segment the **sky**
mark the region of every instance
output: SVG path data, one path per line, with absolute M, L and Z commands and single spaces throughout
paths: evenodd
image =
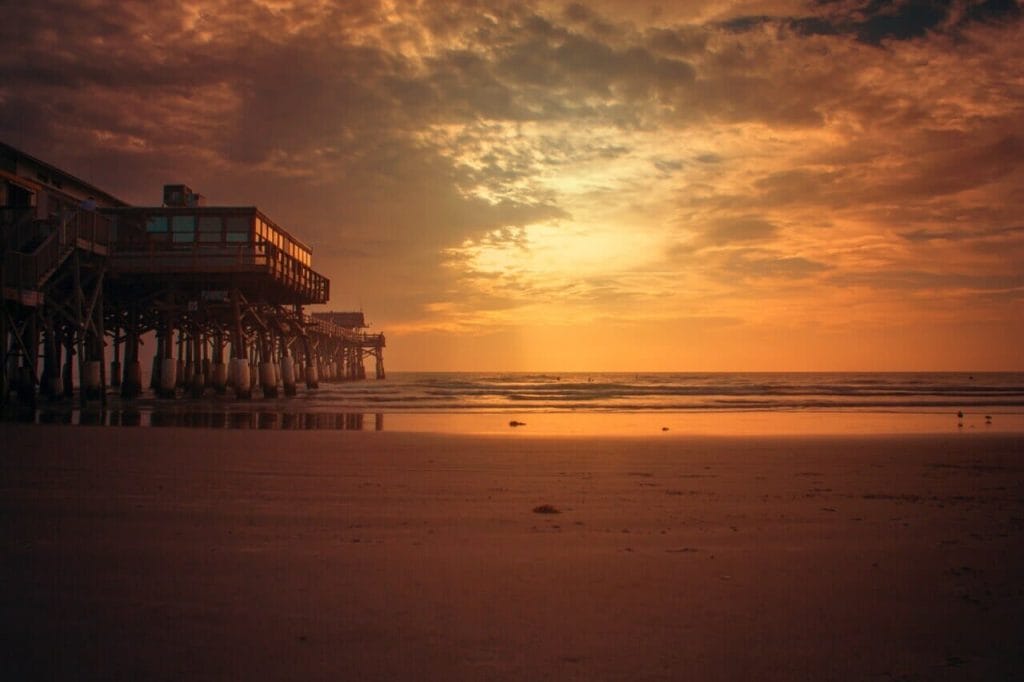
M 1018 2 L 1006 0 L 736 0 L 567 2 L 212 0 L 208 1 L 0 0 L 0 139 L 137 205 L 159 205 L 163 183 L 187 183 L 214 205 L 255 205 L 313 249 L 313 268 L 331 279 L 331 310 L 364 310 L 373 330 L 386 333 L 388 370 L 626 371 L 1024 370 L 1024 24 Z

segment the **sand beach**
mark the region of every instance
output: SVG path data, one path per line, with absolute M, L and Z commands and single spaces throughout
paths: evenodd
M 934 435 L 711 436 L 664 434 L 631 437 L 486 435 L 13 425 L 0 425 L 0 503 L 2 663 L 7 679 L 220 680 L 1000 680 L 1024 678 L 1024 439 L 1020 434 L 968 432 Z

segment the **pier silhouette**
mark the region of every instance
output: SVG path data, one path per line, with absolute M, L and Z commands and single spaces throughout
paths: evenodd
M 73 398 L 76 377 L 80 402 L 105 401 L 111 388 L 128 400 L 141 394 L 147 386 L 162 398 L 233 392 L 239 399 L 251 398 L 257 390 L 266 398 L 296 394 L 299 384 L 314 390 L 321 381 L 365 379 L 367 359 L 373 359 L 376 379 L 384 379 L 384 334 L 369 333 L 362 313 L 305 313 L 305 306 L 329 302 L 330 281 L 312 268 L 312 250 L 254 206 L 208 206 L 205 198 L 184 184 L 165 185 L 160 205 L 132 206 L 105 191 L 0 142 L 0 282 L 2 286 L 0 404 L 15 396 L 19 402 L 34 405 L 39 396 L 51 400 Z M 147 384 L 144 380 L 140 347 L 145 337 L 156 340 Z

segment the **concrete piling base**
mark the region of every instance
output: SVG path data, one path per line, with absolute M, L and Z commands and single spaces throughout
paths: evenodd
M 276 398 L 278 394 L 274 364 L 270 362 L 262 362 L 259 369 L 261 389 L 265 398 Z
M 174 398 L 176 393 L 177 379 L 177 362 L 173 359 L 164 358 L 160 362 L 160 382 L 157 393 L 160 398 Z
M 194 372 L 190 378 L 189 387 L 190 395 L 194 398 L 198 398 L 202 396 L 205 390 L 206 384 L 204 375 L 200 372 Z
M 135 397 L 141 394 L 142 388 L 142 380 L 141 363 L 138 361 L 130 361 L 125 364 L 123 378 L 121 385 L 121 393 L 122 397 L 129 398 Z
M 282 358 L 280 365 L 283 388 L 285 396 L 292 396 L 296 395 L 296 378 L 294 361 L 290 356 Z
M 213 363 L 211 369 L 212 385 L 216 394 L 221 395 L 225 393 L 228 385 L 228 366 L 224 363 Z
M 87 400 L 101 400 L 103 391 L 101 374 L 102 368 L 102 362 L 97 360 L 85 361 L 82 369 L 81 388 Z
M 250 375 L 250 368 L 247 359 L 241 358 L 236 358 L 231 361 L 234 369 L 234 384 L 236 396 L 241 399 L 248 399 L 252 397 L 252 387 Z

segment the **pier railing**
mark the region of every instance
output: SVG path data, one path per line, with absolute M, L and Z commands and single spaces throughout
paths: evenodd
M 314 271 L 269 242 L 231 244 L 227 243 L 204 244 L 200 243 L 183 244 L 151 242 L 118 245 L 112 256 L 112 266 L 117 272 L 129 273 L 200 274 L 260 273 L 268 275 L 273 281 L 293 291 L 310 303 L 325 303 L 329 297 L 329 280 Z
M 304 327 L 309 331 L 313 331 L 330 337 L 342 339 L 345 343 L 362 347 L 385 347 L 384 333 L 372 333 L 356 331 L 352 329 L 339 326 L 327 320 L 310 315 L 303 315 Z

